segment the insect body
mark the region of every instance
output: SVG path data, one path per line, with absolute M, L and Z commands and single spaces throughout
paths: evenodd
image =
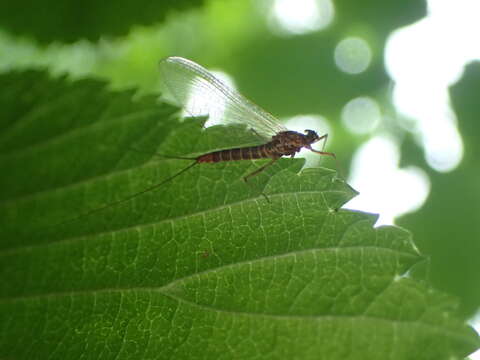
M 304 147 L 318 153 L 326 155 L 335 156 L 333 153 L 318 151 L 311 148 L 311 144 L 323 139 L 327 139 L 327 134 L 319 137 L 316 132 L 307 129 L 305 135 L 294 131 L 283 131 L 272 137 L 271 141 L 262 145 L 240 148 L 229 149 L 208 153 L 201 156 L 196 159 L 197 163 L 209 163 L 225 161 L 258 159 L 263 158 L 272 158 L 271 162 L 258 169 L 254 172 L 243 178 L 245 180 L 261 172 L 268 166 L 272 164 L 278 159 L 283 156 L 290 156 L 292 157 Z
M 223 150 L 210 153 L 201 156 L 196 160 L 199 162 L 215 162 L 237 160 L 242 160 L 266 158 L 278 158 L 285 155 L 288 156 L 294 156 L 296 152 L 299 152 L 303 147 L 307 147 L 314 142 L 318 141 L 319 137 L 313 130 L 307 130 L 307 136 L 293 131 L 288 131 L 282 132 L 274 136 L 271 141 L 263 145 L 248 147 Z

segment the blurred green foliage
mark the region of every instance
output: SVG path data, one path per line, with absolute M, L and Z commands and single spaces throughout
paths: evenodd
M 3 71 L 34 66 L 47 67 L 53 74 L 66 73 L 75 78 L 91 75 L 109 79 L 113 88 L 139 87 L 144 93 L 158 90 L 158 76 L 156 65 L 160 58 L 170 55 L 184 56 L 211 68 L 221 69 L 232 75 L 240 91 L 263 107 L 280 117 L 304 113 L 315 113 L 326 117 L 335 137 L 329 148 L 334 149 L 343 164 L 347 164 L 360 144 L 374 134 L 358 136 L 346 131 L 340 122 L 340 113 L 344 104 L 354 97 L 367 95 L 375 98 L 393 121 L 382 123 L 379 131 L 391 132 L 403 140 L 402 165 L 419 165 L 429 174 L 433 189 L 421 211 L 402 217 L 397 223 L 412 231 L 420 249 L 429 256 L 432 265 L 429 275 L 435 286 L 460 297 L 462 314 L 471 316 L 480 304 L 480 268 L 477 264 L 479 255 L 478 200 L 480 196 L 477 141 L 479 108 L 476 96 L 478 89 L 478 66 L 471 67 L 451 93 L 465 145 L 465 156 L 460 167 L 449 174 L 436 173 L 428 168 L 412 136 L 400 127 L 388 99 L 390 80 L 384 69 L 384 42 L 392 31 L 422 18 L 426 12 L 426 4 L 416 0 L 394 1 L 371 0 L 365 1 L 335 1 L 335 19 L 331 26 L 319 32 L 297 36 L 281 36 L 271 32 L 268 26 L 269 1 L 211 0 L 185 11 L 171 11 L 170 7 L 198 5 L 199 1 L 162 2 L 143 4 L 137 2 L 105 3 L 96 2 L 80 3 L 53 1 L 48 4 L 36 2 L 31 6 L 24 2 L 3 2 L 0 6 L 0 67 Z M 360 36 L 369 42 L 373 55 L 372 63 L 364 73 L 353 75 L 342 73 L 335 65 L 333 58 L 334 47 L 342 38 L 352 35 Z M 127 33 L 122 37 L 111 36 Z
M 202 4 L 203 0 L 148 1 L 134 1 L 122 0 L 101 2 L 93 0 L 88 0 L 79 2 L 70 0 L 63 1 L 22 0 L 24 1 L 0 1 L 0 23 L 2 27 L 15 34 L 30 36 L 43 43 L 58 41 L 73 42 L 82 39 L 97 41 L 101 36 L 125 35 L 133 25 L 151 25 L 163 21 L 168 13 L 173 10 L 178 10 Z

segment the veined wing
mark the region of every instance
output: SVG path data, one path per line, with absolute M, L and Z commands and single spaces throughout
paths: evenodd
M 183 108 L 192 116 L 208 115 L 213 121 L 226 124 L 231 123 L 245 124 L 267 140 L 279 132 L 287 130 L 276 118 L 227 86 L 201 66 L 189 60 L 179 57 L 169 57 L 160 61 L 159 67 L 165 89 L 172 96 L 175 103 Z

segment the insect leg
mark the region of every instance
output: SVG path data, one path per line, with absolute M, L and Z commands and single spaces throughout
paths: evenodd
M 249 178 L 253 177 L 253 176 L 257 175 L 275 162 L 280 158 L 276 157 L 275 157 L 268 163 L 259 168 L 253 172 L 247 175 L 243 178 L 245 182 L 247 182 Z
M 317 142 L 323 140 L 322 151 L 320 151 L 313 149 L 310 145 L 305 147 L 315 153 L 317 153 L 321 155 L 325 155 L 333 157 L 337 162 L 336 155 L 333 153 L 329 152 L 325 152 L 324 149 L 325 148 L 328 137 L 328 134 L 324 134 L 315 141 Z
M 319 141 L 323 140 L 322 151 L 324 151 L 327 141 L 328 137 L 328 134 L 325 134 L 320 137 L 319 138 L 317 141 Z
M 279 157 L 275 157 L 277 158 L 274 158 L 269 162 L 253 172 L 247 175 L 242 179 L 247 183 L 249 178 L 253 177 L 253 176 L 257 175 L 275 162 L 279 159 Z M 268 203 L 269 202 L 270 204 L 270 200 L 266 194 L 265 194 L 262 190 L 261 195 L 264 196 Z
M 333 157 L 336 161 L 336 155 L 333 153 L 324 151 L 328 137 L 328 134 L 324 134 L 315 141 L 318 142 L 322 140 L 323 140 L 322 149 L 322 151 L 320 151 L 313 149 L 310 145 L 305 147 L 315 153 L 317 153 L 321 155 L 327 155 Z
M 335 159 L 336 167 L 337 171 L 340 176 L 341 179 L 344 179 L 343 172 L 339 162 L 335 154 L 331 152 L 319 151 L 314 149 L 310 147 L 306 147 L 313 152 L 321 155 L 325 155 L 333 157 Z M 320 139 L 325 137 L 328 135 L 325 135 L 320 138 Z
M 308 149 L 315 153 L 322 155 L 325 155 L 330 156 L 334 158 L 336 161 L 336 155 L 334 153 L 322 151 L 319 151 L 312 148 L 310 148 Z

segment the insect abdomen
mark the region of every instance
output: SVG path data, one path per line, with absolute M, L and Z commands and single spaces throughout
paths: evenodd
M 272 156 L 271 152 L 268 148 L 267 144 L 264 145 L 241 148 L 229 149 L 218 151 L 212 152 L 201 156 L 196 160 L 200 163 L 207 162 L 213 163 L 214 162 L 228 161 L 243 160 L 257 159 L 264 158 L 268 158 Z

